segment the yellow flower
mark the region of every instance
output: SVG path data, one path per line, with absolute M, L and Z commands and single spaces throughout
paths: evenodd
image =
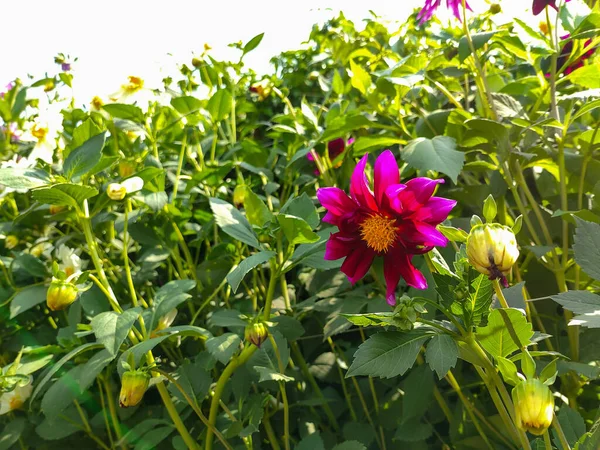
M 531 380 L 521 381 L 512 391 L 512 396 L 515 407 L 516 425 L 521 429 L 529 432 L 535 435 L 542 435 L 552 423 L 554 411 L 554 398 L 549 388 L 537 379 L 529 379 Z
M 251 85 L 250 90 L 253 93 L 257 94 L 259 101 L 263 101 L 268 98 L 272 91 L 273 85 L 271 81 L 267 79 L 265 79 Z
M 136 92 L 142 89 L 144 85 L 144 81 L 142 78 L 135 76 L 129 76 L 128 78 L 129 82 L 127 84 L 123 85 L 122 84 L 122 88 L 126 93 L 131 94 Z
M 50 310 L 54 311 L 63 310 L 73 303 L 77 299 L 78 293 L 78 289 L 74 284 L 54 278 L 49 287 L 47 293 L 47 305 Z
M 99 97 L 98 96 L 94 96 L 91 101 L 90 103 L 92 107 L 92 110 L 96 111 L 100 111 L 102 108 L 102 107 L 104 104 L 103 100 Z
M 541 32 L 545 35 L 548 35 L 549 31 L 549 29 L 548 24 L 544 21 L 543 21 L 539 23 L 539 28 Z
M 5 239 L 5 247 L 10 250 L 14 248 L 19 244 L 19 240 L 17 236 L 13 235 L 7 235 Z
M 515 235 L 511 228 L 497 223 L 476 224 L 472 229 L 467 239 L 467 255 L 470 264 L 474 266 L 476 270 L 483 274 L 487 275 L 492 279 L 500 279 L 505 283 L 506 279 L 505 276 L 509 273 L 519 254 Z
M 55 87 L 55 84 L 53 80 L 48 80 L 44 85 L 44 92 L 48 92 L 52 91 Z
M 137 405 L 142 399 L 149 385 L 150 376 L 147 372 L 139 370 L 129 370 L 124 373 L 121 380 L 121 389 L 119 399 L 119 403 L 121 407 L 131 407 Z

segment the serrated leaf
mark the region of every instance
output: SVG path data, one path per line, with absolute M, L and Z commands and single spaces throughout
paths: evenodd
M 372 336 L 360 345 L 355 355 L 354 360 L 346 375 L 348 377 L 361 375 L 390 378 L 403 374 L 413 366 L 421 346 L 431 337 L 432 333 L 419 330 L 413 330 L 405 333 L 395 332 L 381 332 Z
M 575 70 L 570 74 L 566 77 L 570 82 L 576 85 L 589 89 L 593 89 L 600 88 L 600 62 L 594 62 L 594 63 L 586 65 Z
M 315 206 L 311 199 L 304 192 L 301 195 L 290 200 L 281 208 L 281 212 L 301 218 L 307 222 L 310 226 L 313 229 L 318 227 L 320 223 L 320 219 Z
M 429 365 L 437 374 L 439 379 L 442 379 L 451 368 L 455 367 L 458 357 L 458 347 L 452 336 L 441 334 L 433 337 L 427 346 L 425 354 L 426 360 Z
M 91 320 L 91 327 L 98 342 L 102 344 L 111 355 L 117 355 L 121 345 L 125 340 L 130 330 L 142 311 L 142 307 L 136 307 L 124 311 L 120 314 L 113 311 L 104 312 L 97 315 Z
M 239 350 L 239 346 L 241 341 L 239 336 L 237 334 L 229 333 L 224 333 L 223 335 L 214 337 L 207 340 L 205 343 L 206 348 L 210 353 L 214 357 L 223 364 L 227 364 L 234 354 Z
M 483 327 L 477 327 L 476 336 L 479 343 L 490 353 L 494 356 L 500 356 L 505 357 L 519 349 L 510 334 L 506 324 L 499 309 L 495 309 L 488 315 L 488 324 Z M 529 345 L 533 332 L 532 326 L 520 311 L 512 309 L 502 309 L 506 314 L 515 332 L 521 347 Z
M 572 449 L 578 440 L 586 431 L 586 426 L 583 418 L 577 411 L 564 404 L 560 409 L 557 417 L 565 437 Z M 566 450 L 562 445 L 554 428 L 551 431 L 554 437 L 554 444 L 557 446 L 558 450 Z
M 105 144 L 106 137 L 106 133 L 104 132 L 89 139 L 80 146 L 70 152 L 63 165 L 63 172 L 68 179 L 76 178 L 85 175 L 93 169 L 99 162 L 101 158 L 103 148 Z
M 434 170 L 446 174 L 456 183 L 465 161 L 465 154 L 456 150 L 456 142 L 453 138 L 445 136 L 437 136 L 432 139 L 422 138 L 418 138 L 410 142 L 402 151 L 402 158 L 414 168 L 422 170 Z
M 260 244 L 251 226 L 243 215 L 232 205 L 218 198 L 209 198 L 210 206 L 218 226 L 228 235 L 242 242 L 255 248 L 260 248 Z
M 78 207 L 84 200 L 98 195 L 98 191 L 95 187 L 66 183 L 62 183 L 47 187 L 40 188 L 32 190 L 32 197 L 37 201 L 43 204 Z
M 277 215 L 277 219 L 286 237 L 291 245 L 313 243 L 319 241 L 320 239 L 319 235 L 312 231 L 311 227 L 306 221 L 298 217 L 286 214 L 280 214 Z
M 254 369 L 258 372 L 260 377 L 258 382 L 271 381 L 281 381 L 285 382 L 294 381 L 294 378 L 288 376 L 280 373 L 269 367 L 259 366 L 254 366 Z
M 10 167 L 11 168 L 0 168 L 0 184 L 13 189 L 30 189 L 42 186 L 49 183 L 49 174 L 39 169 Z
M 577 226 L 574 238 L 574 243 L 573 247 L 575 255 L 575 260 L 585 273 L 600 281 L 600 225 L 595 223 L 586 221 L 575 216 L 575 221 L 577 222 Z
M 256 267 L 268 261 L 276 255 L 276 253 L 271 251 L 263 251 L 248 257 L 241 261 L 238 266 L 233 269 L 227 276 L 226 278 L 234 293 L 236 293 L 239 285 L 247 273 Z
M 258 195 L 253 192 L 248 186 L 245 193 L 244 206 L 246 215 L 250 224 L 263 228 L 267 223 L 273 219 L 273 215 L 265 204 Z

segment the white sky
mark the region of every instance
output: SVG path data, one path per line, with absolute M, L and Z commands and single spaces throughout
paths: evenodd
M 105 96 L 116 91 L 129 75 L 138 75 L 144 78 L 148 87 L 159 87 L 162 78 L 173 71 L 176 64 L 190 61 L 194 52 L 200 53 L 205 42 L 213 47 L 212 54 L 217 58 L 226 57 L 237 58 L 227 44 L 241 39 L 244 43 L 261 31 L 266 34 L 260 46 L 246 57 L 246 62 L 259 72 L 270 72 L 268 60 L 282 51 L 297 48 L 308 37 L 313 23 L 325 20 L 335 15 L 342 9 L 347 17 L 357 22 L 369 15 L 369 9 L 388 20 L 402 20 L 416 7 L 422 5 L 425 0 L 148 0 L 103 0 L 94 2 L 87 0 L 0 0 L 1 21 L 0 26 L 0 87 L 16 77 L 24 78 L 29 73 L 40 79 L 45 72 L 56 73 L 53 57 L 60 52 L 79 58 L 73 66 L 75 96 L 78 103 L 88 103 L 93 95 Z M 522 18 L 530 18 L 531 0 L 500 0 L 506 18 L 516 15 Z M 469 0 L 475 12 L 487 9 L 487 0 Z M 443 4 L 439 12 L 447 10 Z

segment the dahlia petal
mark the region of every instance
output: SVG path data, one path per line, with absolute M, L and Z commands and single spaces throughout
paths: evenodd
M 427 283 L 425 278 L 422 273 L 415 268 L 411 263 L 412 255 L 407 254 L 402 247 L 396 246 L 387 253 L 384 258 L 384 275 L 386 282 L 386 302 L 392 306 L 396 305 L 396 299 L 395 292 L 401 277 L 404 278 L 407 284 L 418 289 L 427 289 Z
M 398 237 L 400 241 L 411 253 L 419 247 L 426 247 L 443 246 L 447 245 L 448 239 L 432 225 L 424 222 L 404 221 L 398 228 Z
M 370 267 L 375 256 L 375 252 L 365 245 L 361 243 L 361 244 L 354 246 L 354 248 L 346 258 L 341 267 L 341 271 L 346 274 L 350 282 L 353 284 L 362 278 L 366 274 Z
M 402 184 L 397 184 L 388 186 L 385 193 L 386 199 L 386 206 L 390 208 L 395 212 L 399 214 L 402 214 L 404 210 L 402 203 L 402 200 L 399 194 L 406 189 L 406 185 Z
M 406 184 L 406 189 L 402 191 L 399 196 L 405 211 L 415 211 L 427 202 L 433 194 L 437 184 L 445 183 L 443 179 L 438 179 L 434 180 L 423 177 L 419 177 L 409 180 Z
M 457 201 L 439 197 L 431 197 L 429 201 L 415 213 L 412 217 L 416 220 L 436 225 L 446 220 L 450 212 L 456 204 Z
M 329 239 L 326 244 L 326 248 L 324 256 L 324 260 L 336 260 L 348 256 L 352 250 L 354 242 L 349 242 L 342 233 L 337 233 L 331 234 Z
M 351 197 L 361 205 L 366 207 L 374 211 L 378 211 L 374 196 L 369 187 L 367 178 L 364 172 L 367 163 L 368 155 L 364 155 L 356 166 L 351 178 L 350 189 Z
M 339 223 L 339 219 L 346 215 L 350 214 L 356 210 L 357 206 L 355 202 L 341 189 L 334 187 L 319 188 L 317 192 L 317 197 L 322 206 L 326 208 L 329 211 L 323 219 L 324 222 L 336 225 Z
M 398 185 L 399 181 L 399 172 L 397 163 L 395 158 L 390 150 L 385 150 L 376 160 L 374 168 L 374 185 L 375 197 L 378 205 L 381 206 L 384 199 L 384 196 L 388 187 L 392 185 Z
M 412 256 L 407 255 L 407 260 L 405 264 L 400 265 L 400 269 L 402 277 L 403 277 L 408 285 L 417 289 L 423 290 L 427 289 L 427 282 L 425 276 L 411 263 Z

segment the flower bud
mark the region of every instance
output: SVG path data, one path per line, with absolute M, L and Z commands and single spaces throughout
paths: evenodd
M 483 274 L 488 275 L 491 280 L 500 279 L 505 286 L 507 284 L 506 275 L 511 269 L 519 255 L 516 238 L 513 232 L 509 227 L 497 223 L 487 224 L 477 224 L 472 228 L 467 240 L 467 255 L 470 264 L 474 266 L 476 270 Z
M 94 96 L 92 99 L 90 104 L 91 104 L 93 110 L 95 111 L 99 111 L 103 108 L 102 107 L 104 104 L 103 100 L 98 96 Z
M 512 396 L 515 408 L 516 424 L 521 430 L 528 431 L 535 435 L 542 435 L 552 423 L 554 411 L 554 398 L 549 388 L 537 379 L 530 379 L 525 381 L 521 381 L 512 391 Z
M 75 301 L 78 295 L 78 289 L 74 284 L 54 278 L 47 291 L 47 305 L 50 310 L 56 311 L 65 309 Z
M 66 209 L 65 206 L 59 205 L 50 205 L 49 209 L 49 213 L 52 215 L 58 214 Z
M 178 313 L 177 309 L 175 307 L 166 314 L 160 318 L 155 329 L 151 332 L 151 337 L 155 337 L 161 331 L 171 326 L 175 319 Z
M 120 161 L 118 165 L 118 171 L 119 175 L 123 178 L 126 178 L 130 176 L 134 173 L 135 169 L 135 167 L 131 162 L 127 161 Z
M 52 91 L 55 87 L 55 85 L 54 80 L 48 80 L 44 85 L 44 92 L 48 92 Z
M 139 370 L 130 370 L 123 373 L 121 381 L 121 389 L 119 399 L 119 403 L 121 407 L 131 407 L 137 405 L 142 399 L 149 385 L 150 376 L 147 372 Z
M 192 64 L 195 68 L 199 68 L 203 63 L 203 60 L 199 58 L 194 57 L 191 62 Z
M 268 338 L 269 334 L 268 327 L 263 323 L 257 323 L 249 324 L 245 329 L 245 340 L 251 343 L 260 348 L 263 342 Z
M 501 5 L 497 3 L 493 3 L 495 4 L 491 4 L 490 7 L 489 12 L 492 14 L 497 14 L 501 12 L 502 10 Z
M 19 240 L 17 236 L 13 235 L 7 235 L 5 239 L 5 247 L 10 250 L 14 248 L 19 244 Z
M 235 207 L 239 209 L 240 208 L 244 205 L 245 197 L 246 199 L 247 186 L 245 185 L 237 185 L 233 193 L 233 202 Z
M 111 200 L 119 201 L 124 199 L 127 193 L 126 187 L 118 183 L 110 183 L 107 188 L 106 192 L 108 196 Z

